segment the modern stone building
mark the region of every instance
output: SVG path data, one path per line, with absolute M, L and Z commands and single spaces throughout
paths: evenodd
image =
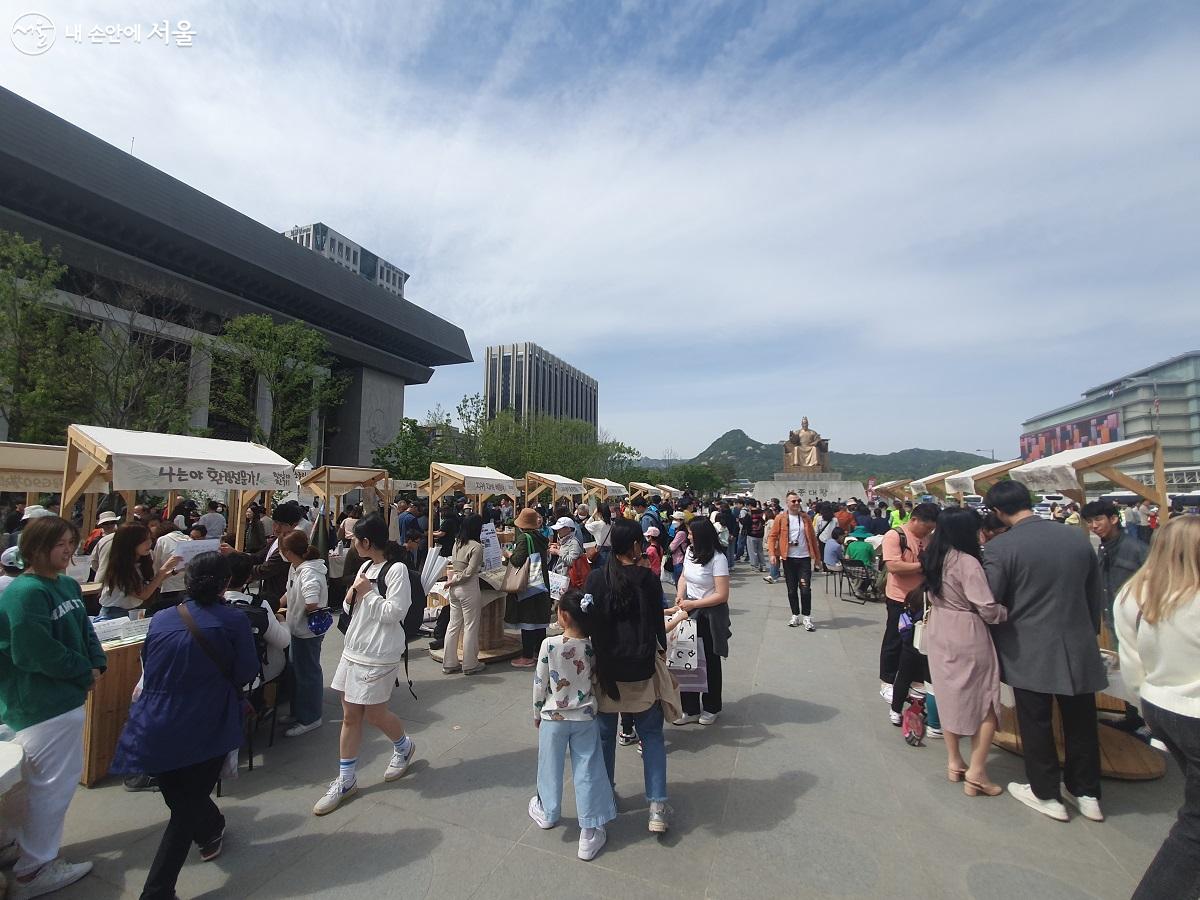
M 526 343 L 487 347 L 485 355 L 485 374 L 484 397 L 486 413 L 489 419 L 509 408 L 524 422 L 532 414 L 542 413 L 549 416 L 582 420 L 596 427 L 598 423 L 598 385 L 596 380 L 549 353 L 535 343 Z
M 1169 483 L 1172 488 L 1200 484 L 1200 351 L 1191 351 L 1085 390 L 1080 400 L 1032 417 L 1022 424 L 1021 451 L 1023 458 L 1031 460 L 1067 449 L 1150 435 L 1160 436 Z
M 121 285 L 152 285 L 190 310 L 186 322 L 141 318 L 148 332 L 193 346 L 189 394 L 195 427 L 207 427 L 210 363 L 195 345 L 202 335 L 217 333 L 226 318 L 249 313 L 268 314 L 279 321 L 299 319 L 324 333 L 339 370 L 351 378 L 342 406 L 332 416 L 329 446 L 322 447 L 324 431 L 314 416 L 310 431 L 319 461 L 344 465 L 369 465 L 372 449 L 391 439 L 404 412 L 404 386 L 428 382 L 436 366 L 472 361 L 463 330 L 402 298 L 404 273 L 395 290 L 362 277 L 363 251 L 359 247 L 357 268 L 332 265 L 309 249 L 6 90 L 0 88 L 0 227 L 57 250 L 70 275 L 59 299 L 79 313 L 103 321 L 111 315 L 105 299 L 121 296 Z M 89 297 L 72 295 L 71 285 L 88 283 Z M 7 425 L 0 420 L 0 439 L 7 437 Z

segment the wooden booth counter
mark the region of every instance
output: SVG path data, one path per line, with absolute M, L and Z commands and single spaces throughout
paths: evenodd
M 119 737 L 128 717 L 133 691 L 142 674 L 140 656 L 144 640 L 129 643 L 113 642 L 103 645 L 107 658 L 107 669 L 98 679 L 85 704 L 85 719 L 83 735 L 84 763 L 81 783 L 89 788 L 106 776 L 114 757 Z

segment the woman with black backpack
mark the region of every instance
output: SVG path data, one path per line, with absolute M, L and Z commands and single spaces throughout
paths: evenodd
M 409 570 L 402 560 L 403 549 L 388 539 L 388 525 L 376 514 L 360 519 L 353 527 L 353 548 L 366 560 L 346 594 L 343 609 L 350 617 L 341 658 L 330 687 L 343 693 L 339 775 L 331 783 L 325 795 L 313 806 L 314 815 L 324 815 L 336 809 L 345 798 L 357 791 L 356 769 L 365 721 L 382 731 L 395 746 L 383 777 L 387 782 L 403 777 L 415 754 L 415 742 L 406 735 L 403 722 L 387 707 L 408 646 L 404 620 L 412 602 Z
M 598 704 L 602 746 L 608 778 L 615 783 L 615 752 L 618 715 L 631 720 L 641 741 L 646 797 L 650 807 L 648 831 L 664 834 L 669 828 L 666 782 L 666 751 L 663 737 L 664 705 L 673 713 L 679 707 L 678 694 L 665 667 L 666 642 L 662 585 L 651 570 L 641 565 L 643 537 L 639 523 L 621 518 L 613 520 L 610 535 L 612 552 L 608 564 L 589 575 L 582 604 L 592 620 L 592 643 L 596 655 L 595 670 L 598 683 Z

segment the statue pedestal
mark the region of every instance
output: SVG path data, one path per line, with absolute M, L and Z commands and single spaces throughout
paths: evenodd
M 756 482 L 751 494 L 761 502 L 774 498 L 782 499 L 788 491 L 794 491 L 805 501 L 812 499 L 835 501 L 839 500 L 846 501 L 852 497 L 865 498 L 866 493 L 861 482 L 845 481 L 841 472 L 820 472 L 809 470 L 801 471 L 775 473 L 774 480 Z

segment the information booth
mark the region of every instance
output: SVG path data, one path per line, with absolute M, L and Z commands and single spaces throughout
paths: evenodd
M 628 484 L 628 496 L 630 504 L 639 497 L 648 500 L 653 495 L 661 495 L 661 488 L 656 485 L 635 481 Z
M 342 507 L 342 501 L 345 495 L 357 490 L 378 495 L 382 501 L 385 519 L 391 519 L 392 480 L 385 469 L 323 465 L 303 476 L 299 481 L 300 490 L 309 491 L 324 502 L 323 521 L 327 530 L 332 528 Z
M 601 478 L 585 478 L 581 481 L 585 489 L 583 502 L 587 503 L 594 510 L 599 503 L 614 499 L 618 499 L 627 495 L 628 491 L 626 486 L 610 480 Z
M 524 502 L 526 506 L 533 506 L 541 494 L 549 491 L 551 506 L 560 498 L 573 498 L 584 494 L 585 489 L 583 484 L 579 482 L 561 475 L 531 472 L 527 472 L 525 479 L 525 498 Z
M 139 432 L 94 426 L 70 425 L 60 477 L 63 510 L 68 510 L 98 479 L 109 484 L 124 497 L 127 508 L 134 507 L 138 490 L 229 492 L 236 502 L 230 504 L 231 520 L 240 523 L 245 503 L 259 493 L 295 489 L 295 474 L 291 463 L 266 447 L 256 444 L 186 436 Z M 83 784 L 90 786 L 106 775 L 121 731 L 128 716 L 132 691 L 141 674 L 140 655 L 149 619 L 105 624 L 115 633 L 102 643 L 108 658 L 108 668 L 89 693 L 85 707 Z

